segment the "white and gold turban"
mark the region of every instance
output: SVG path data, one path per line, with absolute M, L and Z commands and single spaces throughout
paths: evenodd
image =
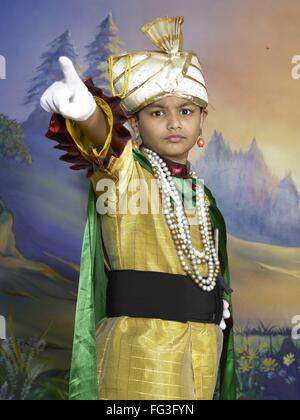
M 183 38 L 181 26 L 184 21 L 184 17 L 178 16 L 176 17 L 160 17 L 140 28 L 140 30 L 148 36 L 153 44 L 161 51 L 134 51 L 113 55 L 108 58 L 108 68 L 112 94 L 121 98 L 121 107 L 128 115 L 132 115 L 151 103 L 164 97 L 173 95 L 187 99 L 199 106 L 206 108 L 208 104 L 206 85 L 203 76 L 200 62 L 194 51 L 182 52 Z

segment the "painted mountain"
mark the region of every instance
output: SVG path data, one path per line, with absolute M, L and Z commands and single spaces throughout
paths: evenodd
M 195 164 L 198 175 L 213 192 L 226 220 L 227 228 L 232 235 L 250 241 L 276 245 L 296 247 L 300 245 L 300 222 L 299 193 L 289 171 L 282 180 L 276 179 L 271 173 L 257 144 L 256 139 L 253 140 L 248 151 L 244 153 L 232 151 L 230 146 L 225 141 L 221 133 L 215 131 L 202 157 Z

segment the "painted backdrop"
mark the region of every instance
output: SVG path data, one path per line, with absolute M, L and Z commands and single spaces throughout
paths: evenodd
M 300 399 L 300 251 L 300 219 L 299 204 L 300 170 L 299 160 L 300 116 L 300 3 L 292 0 L 190 0 L 182 1 L 98 0 L 13 0 L 1 0 L 0 7 L 0 338 L 7 338 L 1 343 L 0 364 L 0 399 L 66 399 L 81 248 L 88 184 L 85 174 L 70 170 L 59 158 L 61 154 L 45 136 L 50 116 L 40 109 L 38 102 L 42 92 L 53 82 L 62 78 L 56 61 L 60 55 L 69 55 L 82 77 L 92 76 L 96 85 L 108 90 L 106 56 L 125 50 L 153 49 L 151 44 L 139 30 L 140 26 L 161 15 L 184 15 L 184 50 L 195 50 L 201 60 L 208 87 L 210 104 L 204 132 L 207 144 L 203 151 L 195 148 L 190 157 L 199 175 L 214 194 L 226 220 L 228 231 L 228 248 L 234 294 L 238 389 L 240 399 Z

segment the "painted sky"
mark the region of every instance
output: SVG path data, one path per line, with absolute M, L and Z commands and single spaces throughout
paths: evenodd
M 184 31 L 184 50 L 195 50 L 199 56 L 207 83 L 211 105 L 204 132 L 208 139 L 214 129 L 221 131 L 234 150 L 247 150 L 254 135 L 273 173 L 281 179 L 290 168 L 300 190 L 299 144 L 300 138 L 300 81 L 292 78 L 292 57 L 300 54 L 300 0 L 162 0 L 42 0 L 0 0 L 0 55 L 5 56 L 7 63 L 7 80 L 0 80 L 0 111 L 20 121 L 25 120 L 32 109 L 22 105 L 28 82 L 34 75 L 35 69 L 40 63 L 40 57 L 52 40 L 69 28 L 83 58 L 85 45 L 92 40 L 97 26 L 111 9 L 119 30 L 119 34 L 124 41 L 124 50 L 153 49 L 147 38 L 139 31 L 140 26 L 159 16 L 168 15 L 181 15 L 185 16 Z M 200 155 L 201 151 L 195 149 L 191 156 L 192 160 Z

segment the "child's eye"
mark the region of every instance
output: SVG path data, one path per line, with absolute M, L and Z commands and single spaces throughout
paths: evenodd
M 156 116 L 158 115 L 153 115 L 159 113 L 159 112 L 163 112 L 161 111 L 156 111 L 154 112 L 150 115 L 154 116 L 152 115 Z
M 190 109 L 186 108 L 181 111 L 189 111 L 190 113 L 194 112 Z M 184 115 L 188 115 L 190 114 L 186 114 Z
M 187 111 L 190 113 L 185 113 L 184 115 L 189 115 L 191 114 L 188 114 L 194 112 L 190 109 L 186 108 L 181 110 L 183 111 Z M 150 115 L 155 116 L 160 116 L 158 115 L 157 114 L 163 111 L 156 111 L 154 112 Z

